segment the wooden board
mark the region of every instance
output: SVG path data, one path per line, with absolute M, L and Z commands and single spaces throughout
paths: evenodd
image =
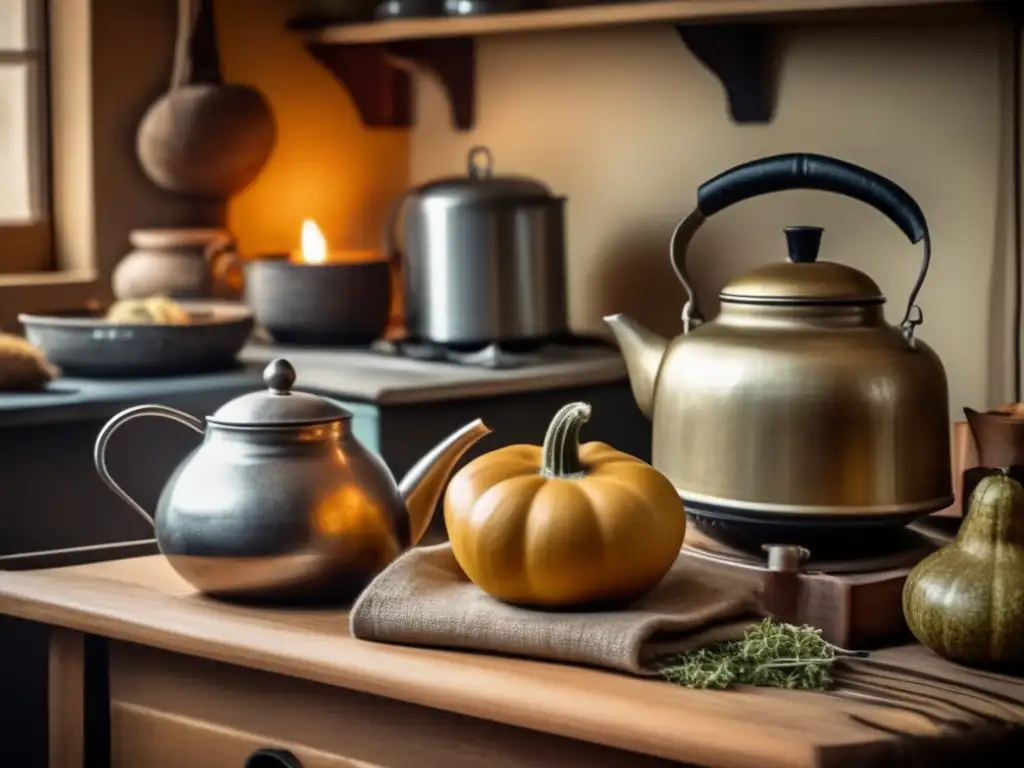
M 475 36 L 600 27 L 659 22 L 712 20 L 785 13 L 808 13 L 830 11 L 862 10 L 969 4 L 974 0 L 649 0 L 645 2 L 612 2 L 546 10 L 464 17 L 405 19 L 332 26 L 303 35 L 309 43 L 346 44 L 380 43 L 400 40 Z
M 861 650 L 874 649 L 884 645 L 912 640 L 902 612 L 902 589 L 910 570 L 906 568 L 864 573 L 830 574 L 817 572 L 799 573 L 773 573 L 766 569 L 744 568 L 707 562 L 709 572 L 719 571 L 731 578 L 743 580 L 757 588 L 765 610 L 780 621 L 816 627 L 827 641 L 844 648 Z
M 758 589 L 764 609 L 780 621 L 817 627 L 827 641 L 844 648 L 866 650 L 913 640 L 905 621 L 902 608 L 902 589 L 911 568 L 928 554 L 949 541 L 950 537 L 932 526 L 915 523 L 898 537 L 889 537 L 890 547 L 901 541 L 906 547 L 866 558 L 811 560 L 792 570 L 770 571 L 765 554 L 759 557 L 710 538 L 695 525 L 687 529 L 684 552 L 703 561 L 710 571 L 717 570 L 753 585 Z
M 988 710 L 1001 721 L 1024 722 L 1024 683 L 956 669 L 916 647 L 876 654 L 875 663 L 890 660 L 906 673 L 924 665 L 948 690 L 962 690 L 963 678 L 980 690 L 985 712 L 938 718 L 930 708 L 949 709 L 941 701 L 918 703 L 761 689 L 714 692 L 689 690 L 661 682 L 576 667 L 509 658 L 366 643 L 349 637 L 346 611 L 260 609 L 226 605 L 197 596 L 159 556 L 34 572 L 0 572 L 0 612 L 17 617 L 320 683 L 684 763 L 758 768 L 893 763 L 915 750 L 935 756 L 929 766 L 956 755 L 958 748 L 1020 739 L 1022 731 L 992 726 Z M 999 687 L 1012 703 L 986 705 L 984 691 Z
M 113 641 L 110 645 L 111 768 L 240 768 L 255 748 L 285 748 L 298 758 L 303 768 L 425 768 L 673 768 L 677 763 L 434 709 L 301 680 Z

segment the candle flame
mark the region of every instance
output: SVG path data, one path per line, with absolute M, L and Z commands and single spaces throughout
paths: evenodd
M 313 220 L 308 219 L 303 221 L 301 231 L 301 258 L 303 262 L 310 264 L 321 264 L 327 262 L 327 245 L 326 240 L 320 229 Z

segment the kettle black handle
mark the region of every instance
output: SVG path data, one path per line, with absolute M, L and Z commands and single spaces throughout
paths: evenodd
M 805 189 L 833 192 L 864 202 L 885 215 L 899 227 L 913 244 L 924 240 L 924 258 L 918 277 L 911 291 L 905 315 L 901 323 L 909 340 L 913 341 L 913 330 L 921 321 L 921 311 L 915 302 L 927 274 L 930 261 L 930 239 L 926 219 L 918 203 L 900 186 L 875 172 L 841 160 L 817 154 L 795 153 L 772 156 L 741 164 L 701 184 L 697 190 L 697 208 L 677 226 L 672 239 L 671 256 L 674 269 L 689 297 L 682 316 L 685 331 L 702 321 L 686 266 L 686 250 L 690 240 L 706 218 L 732 205 L 757 196 L 786 190 Z
M 730 206 L 756 196 L 787 190 L 804 189 L 832 192 L 853 198 L 872 206 L 892 220 L 914 244 L 918 242 L 928 233 L 925 217 L 918 203 L 901 187 L 879 174 L 844 161 L 816 154 L 784 154 L 760 159 L 737 166 L 701 184 L 697 192 L 697 205 L 706 218 Z

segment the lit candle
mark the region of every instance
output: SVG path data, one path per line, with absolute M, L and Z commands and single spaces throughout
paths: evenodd
M 375 251 L 333 251 L 329 249 L 326 239 L 317 224 L 312 219 L 305 219 L 302 224 L 300 238 L 300 250 L 290 253 L 290 260 L 294 263 L 314 265 L 327 264 L 354 263 L 381 260 L 382 256 Z

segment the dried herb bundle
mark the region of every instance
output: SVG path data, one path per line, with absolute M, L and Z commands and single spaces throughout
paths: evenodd
M 742 640 L 723 642 L 685 654 L 665 659 L 659 666 L 663 677 L 669 681 L 686 687 L 705 689 L 722 689 L 741 684 L 768 687 L 820 691 L 828 689 L 832 683 L 831 668 L 839 657 L 862 656 L 866 654 L 844 650 L 824 640 L 819 630 L 808 626 L 796 626 L 766 619 L 747 630 Z

